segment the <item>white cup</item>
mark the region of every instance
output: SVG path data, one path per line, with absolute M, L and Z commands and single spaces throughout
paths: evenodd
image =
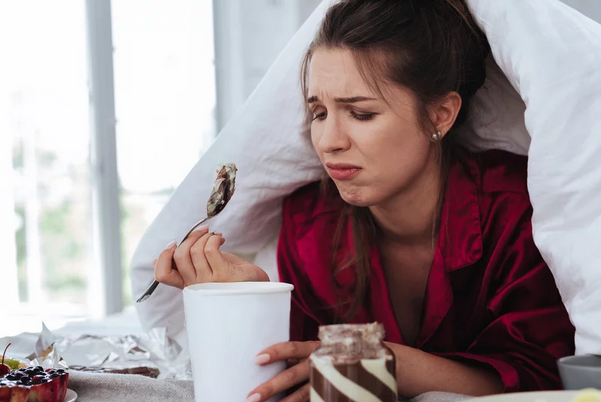
M 233 283 L 208 283 L 189 286 L 184 289 L 184 304 L 193 375 L 196 402 L 245 402 L 249 393 L 259 385 L 273 378 L 287 367 L 284 361 L 258 367 L 254 362 L 256 355 L 264 349 L 272 345 L 289 340 L 290 310 L 292 285 L 278 282 L 237 282 Z M 269 400 L 270 402 L 280 400 L 280 395 Z

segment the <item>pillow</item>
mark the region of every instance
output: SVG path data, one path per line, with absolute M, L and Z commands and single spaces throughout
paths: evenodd
M 601 352 L 601 270 L 601 231 L 601 203 L 594 199 L 601 187 L 601 169 L 594 164 L 594 155 L 601 155 L 601 123 L 593 118 L 601 112 L 601 79 L 601 26 L 555 0 L 505 0 L 501 2 L 486 0 L 467 0 L 472 12 L 489 39 L 494 59 L 488 60 L 488 79 L 473 101 L 473 114 L 460 134 L 467 145 L 476 149 L 498 148 L 521 154 L 529 153 L 529 187 L 534 208 L 534 239 L 555 276 L 561 294 L 577 330 L 576 341 L 578 353 Z M 223 232 L 227 238 L 226 249 L 239 253 L 257 254 L 256 263 L 267 270 L 272 280 L 277 280 L 274 243 L 279 230 L 282 199 L 300 186 L 319 179 L 322 169 L 309 141 L 304 121 L 304 109 L 299 82 L 301 60 L 332 0 L 324 0 L 285 48 L 243 107 L 221 132 L 215 142 L 189 174 L 145 234 L 131 262 L 133 296 L 140 296 L 153 279 L 152 261 L 171 240 L 179 240 L 193 223 L 205 216 L 205 206 L 219 162 L 235 162 L 239 169 L 236 192 L 227 208 L 211 222 L 212 229 Z M 161 285 L 150 299 L 136 305 L 144 327 L 166 326 L 171 337 L 183 332 L 183 311 L 181 291 Z

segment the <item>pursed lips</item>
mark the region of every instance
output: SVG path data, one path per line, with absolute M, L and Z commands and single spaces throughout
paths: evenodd
M 326 166 L 331 177 L 336 180 L 346 180 L 351 179 L 355 177 L 362 171 L 361 167 L 354 165 L 342 163 L 327 163 Z

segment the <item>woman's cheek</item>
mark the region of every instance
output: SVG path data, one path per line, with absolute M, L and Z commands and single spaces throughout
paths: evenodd
M 319 137 L 318 129 L 317 129 L 312 126 L 311 131 L 311 139 L 312 145 L 315 151 L 321 160 L 321 153 L 318 146 L 319 142 Z

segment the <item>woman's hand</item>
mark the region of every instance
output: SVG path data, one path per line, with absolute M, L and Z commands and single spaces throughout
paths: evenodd
M 385 342 L 395 355 L 396 359 L 396 374 L 399 398 L 410 399 L 426 392 L 436 391 L 479 396 L 502 393 L 504 389 L 504 384 L 498 372 L 490 366 L 477 364 L 473 361 L 460 362 L 434 355 L 418 349 L 403 345 Z
M 307 342 L 283 342 L 270 347 L 261 352 L 255 359 L 255 363 L 261 365 L 266 365 L 278 361 L 287 361 L 289 368 L 272 379 L 261 385 L 250 393 L 247 402 L 256 402 L 265 401 L 272 397 L 293 387 L 301 385 L 298 389 L 280 402 L 305 402 L 310 400 L 310 386 L 307 382 L 309 379 L 309 362 L 308 358 L 313 351 L 318 347 L 320 343 L 316 341 L 309 341 Z
M 217 282 L 269 281 L 267 274 L 260 268 L 232 254 L 223 252 L 219 249 L 226 241 L 220 233 L 211 233 L 208 228 L 192 232 L 184 242 L 177 248 L 175 242 L 170 243 L 160 254 L 155 263 L 155 278 L 159 282 L 182 289 L 187 286 L 198 283 Z

